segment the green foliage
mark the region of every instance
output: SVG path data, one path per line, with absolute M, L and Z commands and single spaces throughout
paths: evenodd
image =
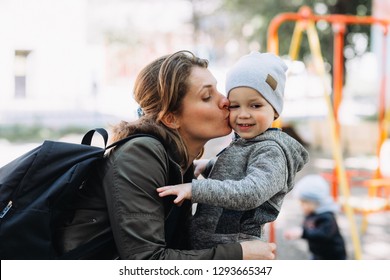
M 76 127 L 72 126 L 55 129 L 46 127 L 39 125 L 34 125 L 28 126 L 20 124 L 16 124 L 14 125 L 4 126 L 0 126 L 0 138 L 16 143 L 36 141 L 38 142 L 46 139 L 50 139 L 54 140 L 62 137 L 69 134 L 85 134 L 88 128 L 82 127 Z
M 231 18 L 228 29 L 230 38 L 235 38 L 249 45 L 256 40 L 261 46 L 261 51 L 266 51 L 267 45 L 267 33 L 269 24 L 276 15 L 287 12 L 296 12 L 304 5 L 308 6 L 312 9 L 314 13 L 329 14 L 333 13 L 366 16 L 371 14 L 371 10 L 372 0 L 356 0 L 352 1 L 348 0 L 264 0 L 260 1 L 254 0 L 222 0 L 222 5 L 219 12 L 229 14 Z M 328 24 L 322 24 L 319 34 L 322 49 L 325 60 L 332 64 L 333 50 L 333 37 L 332 26 Z M 284 22 L 279 29 L 279 53 L 283 55 L 288 53 L 295 22 Z M 370 30 L 370 26 L 354 25 L 347 26 L 346 46 L 354 44 L 351 33 L 365 33 L 369 37 Z M 301 59 L 305 56 L 310 53 L 307 40 L 303 37 L 300 56 Z M 245 29 L 252 29 L 253 31 L 245 33 Z

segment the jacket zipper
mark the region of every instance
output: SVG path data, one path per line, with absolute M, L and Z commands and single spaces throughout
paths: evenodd
M 1 219 L 6 215 L 11 208 L 12 206 L 12 201 L 9 201 L 5 208 L 1 211 L 0 216 Z

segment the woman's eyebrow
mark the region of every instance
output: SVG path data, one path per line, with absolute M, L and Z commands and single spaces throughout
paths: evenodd
M 205 84 L 207 85 L 202 85 L 200 89 L 199 88 L 198 93 L 201 93 L 204 89 L 208 89 L 213 87 L 213 85 L 211 84 Z
M 204 84 L 202 84 L 197 92 L 197 93 L 201 93 L 204 89 L 209 89 L 217 86 L 217 80 L 214 78 L 210 79 L 209 80 L 204 82 Z

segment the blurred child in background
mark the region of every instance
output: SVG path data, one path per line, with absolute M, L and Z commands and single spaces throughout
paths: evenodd
M 339 210 L 339 206 L 334 202 L 329 192 L 329 186 L 325 179 L 318 175 L 307 175 L 295 184 L 295 192 L 300 200 L 303 213 L 305 216 L 303 226 L 299 228 L 292 228 L 285 231 L 284 237 L 290 240 L 302 238 L 307 240 L 310 251 L 314 260 L 342 260 L 346 259 L 346 252 L 344 240 L 340 232 L 335 215 Z

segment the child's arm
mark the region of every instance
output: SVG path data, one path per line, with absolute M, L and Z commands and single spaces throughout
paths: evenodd
M 192 197 L 192 187 L 191 183 L 185 183 L 187 184 L 182 184 L 170 186 L 166 186 L 158 188 L 157 189 L 157 193 L 158 191 L 160 197 L 163 197 L 171 195 L 175 195 L 177 196 L 175 200 L 174 201 L 175 204 L 181 205 L 184 201 L 186 199 L 190 200 Z
M 244 211 L 256 208 L 280 193 L 281 197 L 289 191 L 289 187 L 287 183 L 287 169 L 284 155 L 282 150 L 277 147 L 269 145 L 267 149 L 259 150 L 253 153 L 247 164 L 246 168 L 242 173 L 246 175 L 238 180 L 218 180 L 214 179 L 192 180 L 192 201 L 195 203 L 202 203 L 234 210 Z M 271 206 L 279 210 L 279 203 L 274 205 L 271 201 Z M 240 168 L 242 167 L 232 165 L 228 168 Z M 289 175 L 294 176 L 294 174 Z
M 270 205 L 279 211 L 282 198 L 292 187 L 288 185 L 287 178 L 288 176 L 284 153 L 277 145 L 268 145 L 266 150 L 261 151 L 257 151 L 250 156 L 254 159 L 248 165 L 245 172 L 246 176 L 239 180 L 221 180 L 209 179 L 193 180 L 191 185 L 187 191 L 174 188 L 163 195 L 181 195 L 174 201 L 181 201 L 187 198 L 196 203 L 202 203 L 234 210 L 245 211 L 255 208 L 270 200 Z M 270 199 L 280 193 L 279 202 L 273 203 Z M 295 174 L 289 174 L 290 179 L 295 177 Z M 173 186 L 167 186 L 169 189 Z
M 251 151 L 245 158 L 240 158 L 236 160 L 235 155 L 227 150 L 223 156 L 220 156 L 215 164 L 211 178 L 206 180 L 193 180 L 192 185 L 192 202 L 197 203 L 202 203 L 234 210 L 244 211 L 256 208 L 267 202 L 268 206 L 280 211 L 284 196 L 292 189 L 296 173 L 304 166 L 308 159 L 308 153 L 301 145 L 297 146 L 295 144 L 290 147 L 290 141 L 286 139 L 286 143 L 282 145 L 274 141 L 266 141 L 258 148 Z
M 190 200 L 192 199 L 192 187 L 191 183 L 187 183 L 185 184 L 181 184 L 169 186 L 166 186 L 158 188 L 157 191 L 158 192 L 160 197 L 163 197 L 171 195 L 175 195 L 177 196 L 175 200 L 174 201 L 175 204 L 181 205 L 184 201 L 185 199 Z M 214 161 L 211 161 L 207 159 L 199 159 L 201 160 L 197 160 L 194 162 L 195 168 L 194 173 L 195 177 L 197 177 L 214 163 Z
M 285 229 L 284 235 L 283 233 L 285 239 L 289 240 L 293 240 L 297 239 L 302 238 L 303 230 L 301 227 L 293 227 L 286 230 Z

